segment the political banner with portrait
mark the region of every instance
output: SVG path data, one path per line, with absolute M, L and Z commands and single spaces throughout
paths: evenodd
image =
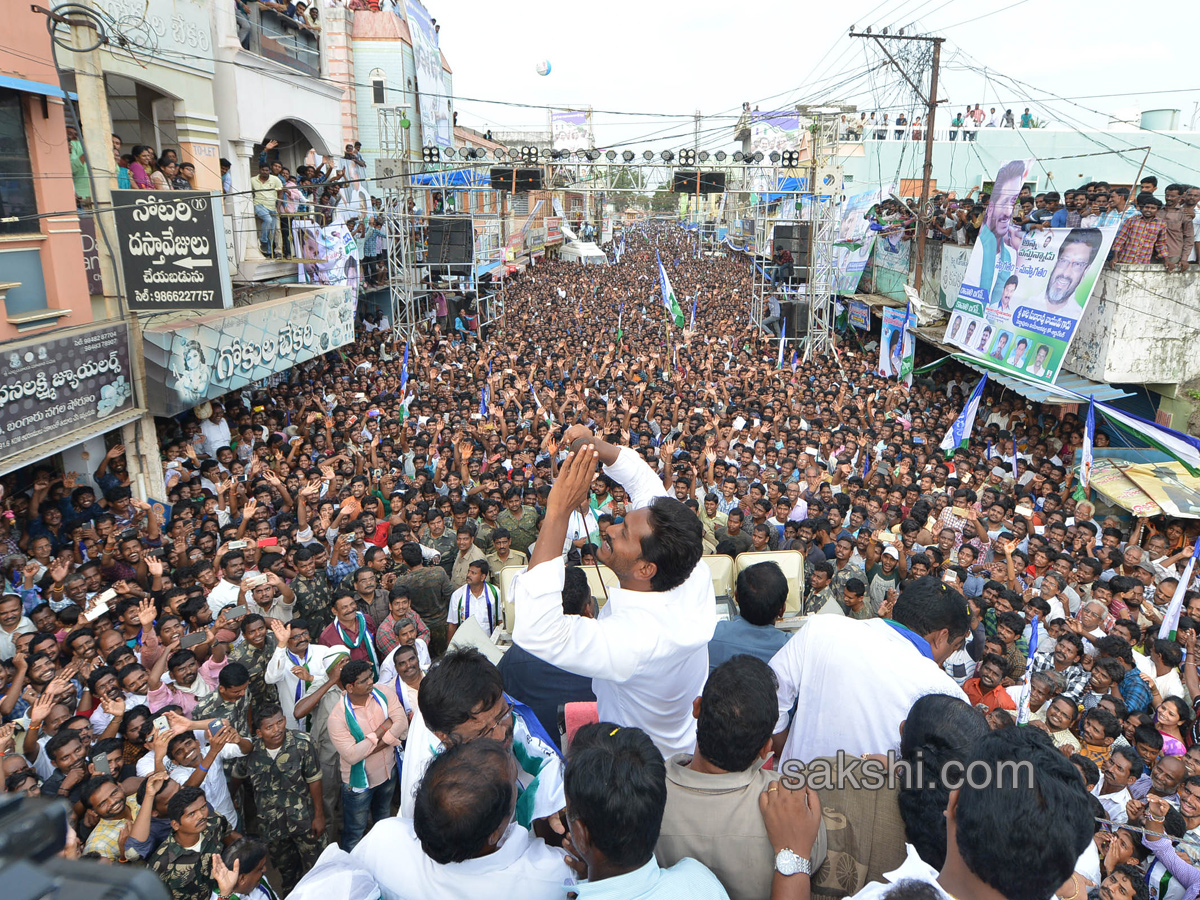
M 345 285 L 357 290 L 360 274 L 360 252 L 356 239 L 345 224 L 333 224 L 323 227 L 309 219 L 293 219 L 292 224 L 293 246 L 300 261 L 298 265 L 298 282 L 331 285 Z
M 871 222 L 867 214 L 880 202 L 881 190 L 873 190 L 848 197 L 843 205 L 838 236 L 834 243 L 835 263 L 835 294 L 855 294 L 875 242 L 876 232 L 870 228 Z
M 200 403 L 273 376 L 354 341 L 357 291 L 345 285 L 314 288 L 304 293 L 212 315 L 149 324 L 143 332 L 149 409 L 157 415 L 174 415 Z
M 848 303 L 848 324 L 860 330 L 870 330 L 871 324 L 871 315 L 869 306 L 863 301 L 857 300 L 850 300 Z
M 916 325 L 915 314 L 906 329 L 907 308 L 883 308 L 881 316 L 881 336 L 880 340 L 878 374 L 886 378 L 896 377 L 905 380 L 905 384 L 911 384 L 915 353 L 915 336 L 911 329 Z
M 443 69 L 438 34 L 429 12 L 416 0 L 405 0 L 404 5 L 409 32 L 412 40 L 421 127 L 422 146 L 453 147 L 453 119 L 443 77 Z
M 1117 227 L 1067 227 L 1023 232 L 1013 221 L 1013 210 L 1033 160 L 1013 160 L 1002 166 L 994 181 L 994 190 L 950 315 L 944 342 L 988 362 L 991 367 L 1053 384 L 1116 234 Z
M 578 110 L 551 110 L 550 117 L 552 144 L 553 149 L 574 152 L 594 148 L 591 117 L 591 109 L 580 109 Z

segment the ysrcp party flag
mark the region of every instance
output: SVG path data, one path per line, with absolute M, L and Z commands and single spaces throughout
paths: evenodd
M 991 197 L 958 294 L 954 302 L 944 340 L 998 370 L 1011 372 L 1041 383 L 1054 382 L 1116 234 L 1117 227 L 1064 227 L 1024 232 L 1012 220 L 1014 207 L 1030 170 L 1031 160 L 1012 160 L 1001 167 L 994 180 Z
M 684 328 L 684 314 L 674 294 L 669 278 L 660 258 L 656 252 L 660 277 L 660 285 L 662 293 L 662 302 L 677 327 Z

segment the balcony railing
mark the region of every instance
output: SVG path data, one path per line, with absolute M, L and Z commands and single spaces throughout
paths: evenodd
M 251 52 L 309 75 L 316 76 L 320 75 L 320 46 L 318 34 L 304 27 L 294 20 L 260 4 L 253 4 L 248 11 L 250 30 L 244 45 Z

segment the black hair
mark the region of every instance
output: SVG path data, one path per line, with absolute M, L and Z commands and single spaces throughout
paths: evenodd
M 204 791 L 198 787 L 184 785 L 169 799 L 167 806 L 167 812 L 168 820 L 173 823 L 180 821 L 187 808 L 198 799 L 205 797 Z
M 926 772 L 939 774 L 948 764 L 962 766 L 968 761 L 973 745 L 988 732 L 988 725 L 982 713 L 961 699 L 941 694 L 930 694 L 918 699 L 909 711 L 901 737 L 900 757 L 911 765 L 920 762 Z M 950 789 L 942 786 L 946 780 L 934 775 L 931 788 L 925 784 L 904 785 L 899 793 L 898 802 L 905 829 L 906 841 L 914 846 L 925 862 L 939 870 L 944 863 L 946 852 L 946 824 L 944 814 Z
M 1138 866 L 1128 863 L 1122 863 L 1115 866 L 1107 877 L 1111 878 L 1117 875 L 1121 875 L 1129 880 L 1133 893 L 1133 900 L 1148 900 L 1149 892 L 1146 877 Z M 1137 847 L 1140 842 L 1135 840 L 1133 845 Z
M 610 864 L 625 869 L 639 868 L 650 860 L 659 837 L 667 797 L 665 764 L 661 753 L 644 731 L 631 727 L 620 727 L 608 721 L 585 725 L 577 732 L 571 746 L 564 774 L 564 788 L 569 818 L 587 826 L 592 846 L 603 854 Z
M 106 784 L 110 784 L 117 785 L 118 783 L 114 777 L 110 775 L 97 775 L 88 779 L 83 785 L 80 792 L 80 797 L 88 808 L 92 808 L 90 801 L 93 794 Z
M 1102 708 L 1096 707 L 1088 712 L 1088 719 L 1097 723 L 1103 731 L 1105 737 L 1115 739 L 1121 732 L 1122 728 L 1120 720 L 1113 714 Z
M 787 579 L 778 565 L 773 562 L 762 562 L 744 568 L 737 576 L 735 594 L 740 614 L 750 624 L 762 626 L 772 625 L 782 614 L 786 605 L 788 590 Z
M 970 626 L 970 614 L 967 603 L 961 593 L 933 576 L 924 576 L 910 582 L 904 589 L 894 605 L 892 619 L 923 637 L 945 628 L 951 641 L 967 634 Z
M 370 662 L 363 660 L 349 660 L 342 668 L 339 674 L 339 681 L 342 687 L 347 687 L 355 683 L 361 676 L 364 672 L 371 671 L 371 666 Z
M 1029 900 L 1051 896 L 1071 874 L 1078 859 L 1094 834 L 1093 819 L 1087 793 L 1076 771 L 1045 734 L 1027 728 L 1008 728 L 986 734 L 975 746 L 971 766 L 993 774 L 978 788 L 970 777 L 960 787 L 954 815 L 957 850 L 969 871 L 1009 900 Z M 1021 822 L 1021 828 L 1012 828 L 1013 822 Z
M 422 552 L 420 545 L 414 542 L 406 542 L 401 549 L 401 556 L 404 563 L 411 568 L 419 567 L 423 562 Z
M 774 732 L 778 717 L 777 680 L 769 665 L 757 657 L 743 654 L 734 656 L 716 668 L 709 676 L 702 693 L 697 728 L 697 749 L 702 757 L 715 766 L 728 772 L 742 772 L 750 767 Z
M 57 752 L 67 745 L 72 741 L 80 741 L 79 734 L 73 729 L 68 728 L 64 725 L 47 743 L 45 747 L 45 751 L 49 760 L 53 763 Z
M 426 770 L 415 795 L 413 827 L 425 854 L 437 863 L 444 864 L 473 859 L 481 854 L 490 836 L 504 824 L 512 809 L 514 786 L 512 753 L 502 744 L 488 739 L 479 739 L 465 743 L 452 745 L 433 759 Z
M 250 679 L 250 674 L 248 669 L 244 664 L 236 662 L 229 662 L 220 672 L 218 678 L 219 687 L 232 688 L 248 684 Z
M 571 615 L 583 615 L 584 611 L 592 608 L 593 599 L 590 587 L 585 573 L 580 567 L 567 567 L 565 571 L 564 585 L 562 593 L 562 603 L 564 614 Z
M 503 678 L 495 665 L 475 648 L 448 650 L 424 676 L 418 696 L 418 704 L 425 723 L 430 730 L 441 735 L 449 735 L 481 709 L 487 709 L 496 704 L 503 694 Z
M 697 515 L 677 499 L 659 496 L 647 507 L 650 533 L 641 540 L 641 558 L 655 565 L 656 571 L 650 582 L 651 590 L 658 592 L 668 591 L 683 583 L 692 572 L 703 553 L 703 528 Z

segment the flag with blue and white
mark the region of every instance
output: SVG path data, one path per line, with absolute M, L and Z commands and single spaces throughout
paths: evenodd
M 485 385 L 482 390 L 481 395 L 481 401 L 479 409 L 479 415 L 484 419 L 488 418 L 488 404 L 490 389 Z
M 1197 559 L 1200 555 L 1200 537 L 1198 537 L 1191 556 L 1181 577 L 1178 582 L 1159 630 L 1159 639 L 1175 641 L 1185 597 L 1191 585 Z
M 961 413 L 952 424 L 939 445 L 948 458 L 956 449 L 967 446 L 976 415 L 988 377 L 986 372 L 977 384 L 970 398 Z
M 1025 671 L 1025 679 L 1021 687 L 1020 702 L 1018 706 L 1018 725 L 1027 725 L 1031 712 L 1029 708 L 1033 670 L 1036 652 L 1039 640 L 1039 617 L 1035 615 L 1031 621 L 1031 629 Z
M 409 376 L 408 369 L 410 342 L 406 340 L 403 356 L 402 365 L 400 376 L 400 392 L 402 398 L 404 396 Z
M 667 273 L 660 256 L 656 253 L 660 278 L 660 285 L 663 305 L 676 326 L 682 328 L 684 324 L 684 315 L 674 293 Z
M 1093 461 L 1093 451 L 1095 431 L 1095 406 L 1094 397 L 1090 397 L 1088 407 L 1080 459 L 1079 482 L 1085 492 L 1089 489 L 1091 472 Z

